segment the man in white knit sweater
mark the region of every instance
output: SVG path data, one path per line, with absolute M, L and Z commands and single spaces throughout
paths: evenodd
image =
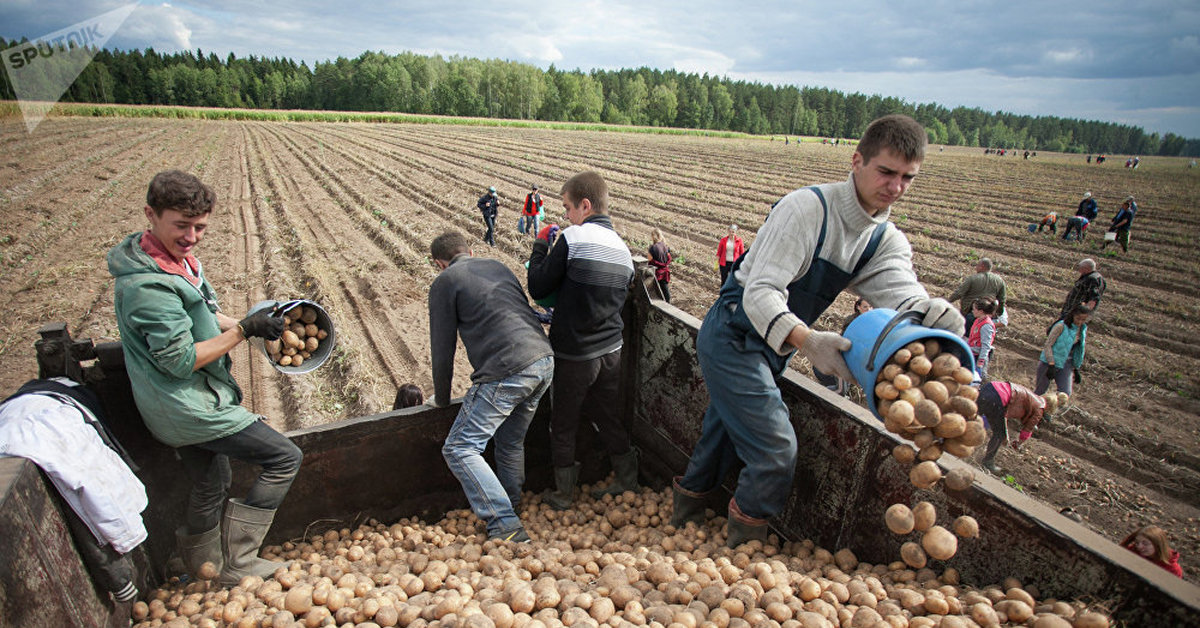
M 852 173 L 846 181 L 799 189 L 785 196 L 773 208 L 749 252 L 734 266 L 733 275 L 708 313 L 697 338 L 698 356 L 711 399 L 686 474 L 675 479 L 674 526 L 702 521 L 708 494 L 717 488 L 736 457 L 745 463 L 729 506 L 727 544 L 732 548 L 750 540 L 768 538 L 767 518 L 780 513 L 790 495 L 797 448 L 796 435 L 775 379 L 782 374 L 790 357 L 798 350 L 818 370 L 853 380 L 841 353 L 850 348 L 850 341 L 833 332 L 814 331 L 809 327 L 844 289 L 863 297 L 879 307 L 922 312 L 924 325 L 961 333 L 964 318 L 946 299 L 931 299 L 913 271 L 911 245 L 889 220 L 891 205 L 900 199 L 918 173 L 925 154 L 926 131 L 908 116 L 890 115 L 871 122 L 852 158 Z

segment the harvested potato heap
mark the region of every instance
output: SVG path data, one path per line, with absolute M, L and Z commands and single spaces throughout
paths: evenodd
M 976 406 L 978 390 L 970 386 L 974 374 L 951 353 L 941 352 L 938 340 L 932 339 L 922 342 L 914 342 L 897 351 L 880 372 L 875 390 L 879 412 L 885 419 L 885 427 L 891 432 L 912 441 L 917 450 L 908 445 L 898 445 L 892 453 L 901 464 L 910 464 L 919 459 L 909 472 L 910 482 L 919 489 L 933 488 L 944 477 L 936 461 L 945 451 L 963 459 L 986 440 L 986 432 Z M 957 554 L 958 538 L 978 538 L 979 525 L 971 516 L 961 516 L 952 524 L 953 532 L 936 524 L 937 512 L 931 503 L 923 501 L 910 508 L 903 504 L 894 504 L 885 512 L 885 523 L 894 534 L 903 535 L 919 532 L 923 533 L 919 540 L 905 542 L 901 548 L 901 558 L 905 564 L 918 569 L 925 567 L 928 559 L 947 560 Z M 945 477 L 946 487 L 956 491 L 966 490 L 974 482 L 973 472 L 957 468 Z
M 519 545 L 486 540 L 482 523 L 467 510 L 455 511 L 433 526 L 408 518 L 389 526 L 372 520 L 356 529 L 332 530 L 300 542 L 266 548 L 268 557 L 295 560 L 268 580 L 249 576 L 230 590 L 213 590 L 203 581 L 156 590 L 134 608 L 136 627 L 233 626 L 243 628 L 354 627 L 457 628 L 589 628 L 649 625 L 658 628 L 952 627 L 1018 625 L 1043 626 L 1108 626 L 1108 619 L 1080 604 L 1038 599 L 1038 592 L 1013 580 L 977 591 L 960 585 L 956 570 L 913 569 L 901 562 L 876 565 L 859 562 L 850 548 L 831 553 L 807 541 L 765 545 L 755 540 L 734 551 L 725 547 L 723 518 L 711 517 L 705 526 L 669 527 L 671 492 L 643 490 L 597 500 L 583 497 L 572 510 L 556 512 L 527 492 L 520 514 L 535 541 Z
M 279 340 L 265 340 L 264 345 L 271 360 L 281 366 L 300 366 L 316 352 L 321 342 L 328 337 L 328 330 L 319 328 L 317 324 L 318 318 L 316 309 L 308 306 L 296 306 L 284 314 L 285 330 Z

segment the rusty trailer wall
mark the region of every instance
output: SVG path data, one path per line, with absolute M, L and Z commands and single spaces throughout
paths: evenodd
M 1044 596 L 1065 599 L 1085 598 L 1114 603 L 1114 617 L 1138 626 L 1200 625 L 1200 589 L 1174 576 L 976 468 L 976 483 L 967 491 L 917 490 L 908 480 L 908 466 L 897 463 L 890 453 L 900 441 L 867 411 L 790 369 L 779 383 L 798 436 L 799 449 L 793 490 L 786 509 L 771 525 L 786 539 L 809 539 L 832 552 L 848 546 L 861 561 L 885 564 L 899 559 L 901 543 L 912 539 L 892 534 L 884 524 L 884 512 L 891 504 L 930 501 L 939 513 L 938 523 L 948 527 L 955 517 L 966 514 L 979 520 L 981 538 L 961 541 L 957 555 L 947 562 L 931 561 L 931 568 L 956 567 L 963 583 L 983 587 L 1013 575 L 1026 584 L 1036 584 Z M 695 353 L 695 338 L 701 321 L 664 302 L 647 298 L 655 293 L 649 285 L 631 295 L 631 332 L 627 346 L 635 360 L 632 366 L 634 429 L 643 452 L 643 470 L 665 478 L 686 468 L 687 455 L 697 440 L 708 399 Z M 965 463 L 947 454 L 938 462 L 946 472 Z M 726 491 L 709 506 L 723 515 L 731 492 Z M 725 488 L 733 488 L 732 475 Z
M 801 443 L 794 487 L 787 510 L 771 524 L 787 539 L 809 539 L 832 551 L 848 546 L 865 562 L 886 563 L 898 558 L 901 541 L 883 526 L 883 511 L 894 502 L 932 501 L 943 524 L 964 513 L 980 520 L 981 538 L 961 543 L 957 556 L 943 566 L 957 567 L 965 584 L 987 585 L 1011 575 L 1038 586 L 1045 596 L 1113 601 L 1115 616 L 1134 625 L 1194 625 L 1200 614 L 1200 589 L 1175 577 L 980 472 L 973 488 L 958 494 L 915 490 L 889 452 L 898 441 L 865 411 L 791 371 L 780 383 Z M 459 407 L 418 407 L 287 433 L 305 453 L 302 468 L 277 516 L 267 543 L 300 538 L 374 518 L 385 522 L 416 515 L 433 522 L 449 509 L 467 506 L 461 490 L 441 458 L 441 444 Z M 643 264 L 627 305 L 622 399 L 635 441 L 642 450 L 642 480 L 660 488 L 684 470 L 707 403 L 707 392 L 694 355 L 699 320 L 649 295 L 658 293 Z M 0 625 L 102 625 L 116 618 L 89 581 L 77 554 L 37 549 L 70 547 L 65 526 L 52 524 L 50 486 L 30 462 L 0 461 L 23 468 L 3 476 L 6 487 L 0 495 L 5 533 L 0 535 Z M 112 430 L 135 458 L 151 499 L 144 516 L 150 536 L 145 548 L 153 563 L 162 566 L 171 550 L 189 485 L 172 451 L 149 437 L 134 407 L 118 343 L 96 346 L 70 339 L 63 329 L 46 329 L 45 349 L 98 361 L 79 371 L 104 402 Z M 527 436 L 528 491 L 544 488 L 551 478 L 546 407 L 542 407 Z M 595 480 L 607 471 L 602 453 L 588 443 L 588 430 L 580 430 L 585 482 Z M 65 622 L 45 624 L 13 622 L 14 613 L 33 608 Z M 249 468 L 235 465 L 234 495 L 244 491 L 252 476 Z M 42 364 L 41 376 L 53 376 L 59 359 Z M 46 565 L 53 565 L 60 586 L 47 581 Z M 710 505 L 723 515 L 728 493 Z M 946 455 L 940 463 L 948 469 L 962 463 Z M 10 527 L 15 516 L 24 516 L 25 527 Z

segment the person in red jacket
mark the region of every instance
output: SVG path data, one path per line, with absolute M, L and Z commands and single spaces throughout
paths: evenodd
M 1172 549 L 1169 545 L 1166 532 L 1157 526 L 1149 525 L 1138 529 L 1125 538 L 1121 545 L 1127 549 L 1147 559 L 1178 577 L 1183 578 L 1181 567 L 1178 562 L 1179 556 L 1178 551 Z
M 737 224 L 733 224 L 729 227 L 727 236 L 720 239 L 717 249 L 717 261 L 720 272 L 721 280 L 723 286 L 734 263 L 745 251 L 743 240 L 736 235 L 738 228 Z
M 539 223 L 543 205 L 543 201 L 540 195 L 538 185 L 533 183 L 530 191 L 527 195 L 522 211 L 521 222 L 519 226 L 522 233 L 528 234 L 532 237 L 536 237 L 539 232 Z

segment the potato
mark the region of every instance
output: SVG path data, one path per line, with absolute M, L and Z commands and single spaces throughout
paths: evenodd
M 927 381 L 920 387 L 925 398 L 930 400 L 939 405 L 946 402 L 950 397 L 945 385 L 937 381 Z
M 936 357 L 933 361 L 933 366 L 930 374 L 937 378 L 949 376 L 952 376 L 957 369 L 962 367 L 957 357 L 950 353 L 945 353 Z
M 888 528 L 895 534 L 901 535 L 909 533 L 913 531 L 915 523 L 913 513 L 906 505 L 897 503 L 889 507 L 885 513 L 885 522 Z
M 1037 617 L 1033 620 L 1032 628 L 1073 628 L 1071 622 L 1057 615 L 1049 614 L 1044 614 Z
M 943 453 L 943 449 L 940 443 L 934 442 L 919 450 L 918 455 L 918 459 L 925 461 L 935 461 L 939 459 Z
M 952 470 L 945 476 L 945 486 L 951 490 L 960 491 L 965 490 L 973 484 L 974 478 L 974 473 L 970 468 L 960 467 Z
M 924 341 L 923 345 L 924 347 L 924 355 L 932 360 L 941 354 L 941 347 L 939 341 L 933 338 L 931 338 Z
M 962 442 L 961 438 L 957 438 L 945 439 L 942 443 L 942 447 L 944 451 L 958 458 L 963 459 L 968 458 L 974 451 L 975 447 L 966 445 Z
M 887 418 L 891 405 L 894 400 L 884 400 L 880 399 L 882 400 L 877 400 L 877 408 L 879 416 Z
M 963 416 L 957 413 L 952 412 L 942 415 L 940 422 L 933 427 L 934 435 L 941 438 L 955 438 L 960 436 L 965 432 L 966 426 L 966 421 Z M 953 399 L 962 399 L 956 397 Z
M 315 337 L 309 336 L 305 341 L 305 351 L 310 352 L 310 353 L 316 351 L 319 345 L 319 341 Z
M 912 388 L 913 386 L 911 378 L 906 374 L 900 374 L 895 377 L 892 382 L 893 386 L 899 391 L 903 391 Z
M 893 450 L 893 457 L 902 464 L 910 464 L 915 460 L 916 452 L 911 446 L 903 444 L 896 446 Z
M 278 361 L 279 366 L 290 366 L 292 363 L 292 356 L 288 355 L 283 355 Z
M 918 531 L 924 531 L 930 528 L 936 521 L 936 509 L 929 501 L 922 501 L 915 505 L 912 510 L 914 519 L 914 529 Z
M 298 318 L 302 323 L 309 324 L 315 323 L 318 317 L 316 309 L 311 307 L 303 307 L 301 313 Z
M 963 538 L 977 538 L 979 535 L 979 527 L 977 522 L 973 517 L 966 515 L 962 515 L 953 522 L 954 533 Z
M 929 557 L 939 560 L 947 560 L 955 555 L 957 551 L 957 538 L 942 526 L 934 525 L 927 530 L 921 540 L 921 545 Z
M 902 367 L 896 364 L 887 364 L 882 370 L 877 381 L 891 381 L 898 375 L 904 372 Z
M 305 325 L 299 322 L 295 322 L 287 326 L 289 331 L 293 332 L 295 334 L 299 337 L 305 337 Z
M 276 339 L 274 340 L 264 340 L 264 346 L 268 353 L 276 354 L 281 352 L 282 348 L 282 343 L 280 339 Z
M 910 473 L 910 481 L 915 487 L 923 489 L 933 487 L 942 476 L 940 469 L 934 461 L 924 461 L 914 466 Z
M 283 332 L 281 336 L 281 341 L 286 347 L 291 348 L 298 349 L 303 346 L 303 342 L 300 339 L 299 335 L 290 329 Z
M 306 337 L 315 337 L 319 331 L 318 327 L 314 324 L 309 323 L 304 326 L 304 332 Z
M 914 417 L 917 422 L 926 427 L 933 427 L 938 425 L 942 419 L 942 415 L 937 403 L 929 399 L 925 399 L 918 403 L 914 409 Z
M 967 420 L 973 419 L 977 413 L 977 406 L 975 402 L 960 395 L 957 395 L 949 400 L 951 411 L 960 415 Z M 969 387 L 960 387 L 960 392 L 969 388 Z
M 316 337 L 320 340 L 324 340 L 328 336 L 328 332 L 327 331 L 323 329 L 319 329 Z
M 898 398 L 899 394 L 899 390 L 895 388 L 893 384 L 889 382 L 881 382 L 876 385 L 875 390 L 876 397 L 881 399 L 890 400 Z
M 925 447 L 934 442 L 934 437 L 931 430 L 925 429 L 921 429 L 918 433 L 914 435 L 912 439 L 918 450 Z
M 301 366 L 305 359 L 302 355 L 297 354 L 297 355 L 292 356 L 291 360 L 292 362 L 292 366 Z
M 986 429 L 981 421 L 975 420 L 967 422 L 964 428 L 964 432 L 959 438 L 963 445 L 971 447 L 977 447 L 983 444 L 987 439 Z
M 921 401 L 924 400 L 924 396 L 920 388 L 912 387 L 901 391 L 898 399 L 903 400 L 914 406 Z
M 977 401 L 979 389 L 969 386 L 962 386 L 956 392 L 957 396 L 973 401 Z
M 1107 617 L 1099 613 L 1089 611 L 1078 616 L 1074 622 L 1074 628 L 1107 628 L 1110 624 Z
M 902 427 L 906 426 L 912 423 L 914 419 L 914 409 L 912 405 L 906 401 L 902 400 L 894 400 L 890 406 L 887 417 Z
M 922 547 L 915 542 L 906 542 L 901 547 L 901 558 L 907 565 L 915 569 L 922 569 L 927 563 L 926 554 Z
M 946 387 L 948 396 L 955 396 L 960 386 L 956 380 L 951 376 L 942 376 L 935 379 Z
M 960 367 L 954 370 L 953 375 L 954 379 L 960 384 L 965 385 L 971 384 L 975 376 L 972 370 L 966 367 Z
M 904 346 L 905 350 L 909 351 L 910 355 L 914 356 L 923 355 L 925 352 L 925 347 L 923 343 L 919 342 L 912 342 Z
M 919 355 L 908 361 L 908 370 L 909 370 L 918 375 L 924 376 L 929 374 L 929 371 L 933 369 L 933 362 L 931 362 L 927 356 Z
M 892 363 L 902 366 L 906 365 L 910 361 L 912 354 L 909 350 L 902 348 L 894 353 L 891 359 Z

